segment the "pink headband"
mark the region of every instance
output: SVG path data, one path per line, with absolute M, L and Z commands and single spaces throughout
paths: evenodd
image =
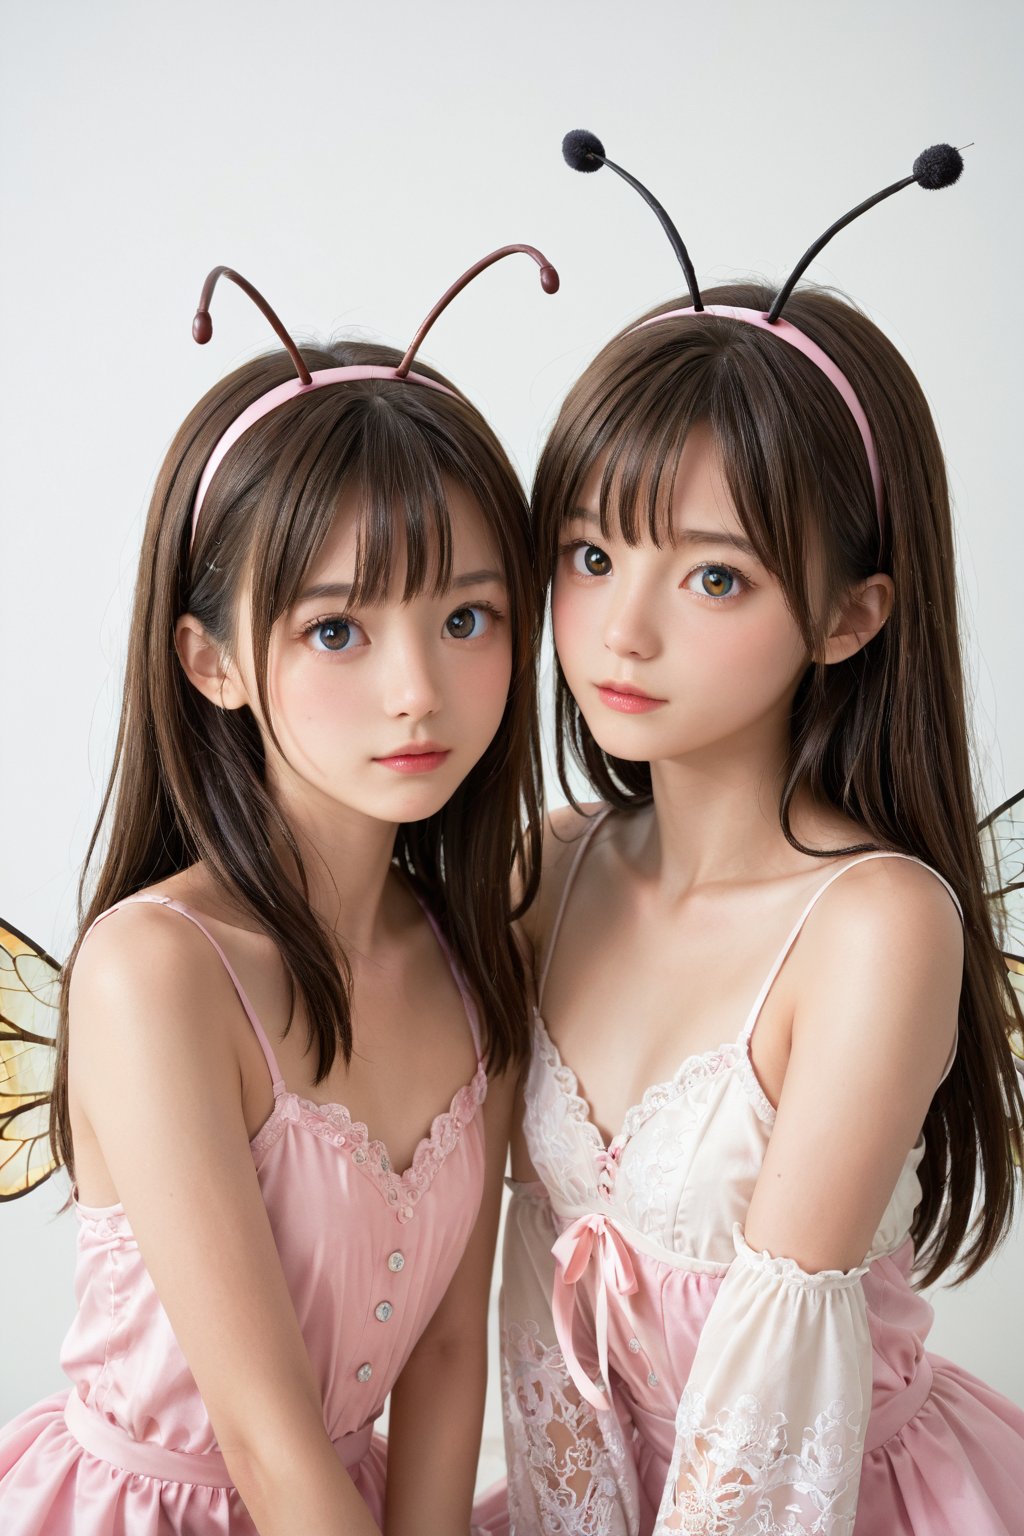
M 698 314 L 705 314 L 734 319 L 756 327 L 776 336 L 806 356 L 831 382 L 843 399 L 855 422 L 861 437 L 867 457 L 881 531 L 883 524 L 883 497 L 881 476 L 876 448 L 867 418 L 859 399 L 845 375 L 827 353 L 800 329 L 784 319 L 771 321 L 766 313 L 753 309 L 721 305 L 709 305 L 698 311 L 692 307 L 667 311 L 642 322 L 633 329 L 639 329 L 669 318 Z
M 559 288 L 559 275 L 536 248 L 526 245 L 509 245 L 487 255 L 465 272 L 442 296 L 422 324 L 398 366 L 351 365 L 310 372 L 290 334 L 263 296 L 241 275 L 227 267 L 217 267 L 208 274 L 193 323 L 193 339 L 204 345 L 213 336 L 209 306 L 218 278 L 224 276 L 236 283 L 253 301 L 269 321 L 291 357 L 297 376 L 267 391 L 248 406 L 225 431 L 215 445 L 203 469 L 195 495 L 191 521 L 190 550 L 195 538 L 200 512 L 212 480 L 230 450 L 256 422 L 286 402 L 314 390 L 336 383 L 369 379 L 390 380 L 420 384 L 455 398 L 461 398 L 449 387 L 420 373 L 410 372 L 412 361 L 429 329 L 453 298 L 483 270 L 509 254 L 520 252 L 530 255 L 539 266 L 542 290 L 553 295 Z
M 196 493 L 193 507 L 190 546 L 194 540 L 201 509 L 211 481 L 229 451 L 256 422 L 289 400 L 331 384 L 362 379 L 397 379 L 422 384 L 456 398 L 455 392 L 439 382 L 414 372 L 400 375 L 395 367 L 353 365 L 313 371 L 307 384 L 297 377 L 276 386 L 258 398 L 242 412 L 218 440 L 203 470 Z

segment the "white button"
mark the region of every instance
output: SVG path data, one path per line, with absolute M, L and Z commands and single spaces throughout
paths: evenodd
M 361 1365 L 356 1373 L 356 1379 L 362 1383 L 369 1381 L 372 1375 L 372 1366 L 368 1362 Z
M 631 1353 L 638 1353 L 641 1347 L 639 1341 L 636 1337 L 632 1337 L 628 1342 L 628 1347 Z
M 648 1376 L 648 1385 L 652 1387 L 656 1386 L 658 1383 L 658 1379 L 655 1372 L 651 1371 Z
M 388 1301 L 382 1301 L 374 1308 L 374 1315 L 376 1319 L 382 1322 L 386 1322 L 392 1315 L 394 1310 L 392 1304 Z
M 405 1260 L 404 1255 L 399 1251 L 394 1251 L 388 1256 L 387 1263 L 388 1269 L 393 1272 L 399 1272 L 404 1268 Z

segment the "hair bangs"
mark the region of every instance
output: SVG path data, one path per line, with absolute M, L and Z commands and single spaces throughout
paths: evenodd
M 695 390 L 664 391 L 656 374 L 639 383 L 626 369 L 611 378 L 609 388 L 593 403 L 589 420 L 577 438 L 578 450 L 567 460 L 561 509 L 562 523 L 576 516 L 585 484 L 599 468 L 598 513 L 602 533 L 606 536 L 616 529 L 628 544 L 636 545 L 646 538 L 659 545 L 672 539 L 672 494 L 679 462 L 690 429 L 703 419 L 704 412 L 697 408 Z

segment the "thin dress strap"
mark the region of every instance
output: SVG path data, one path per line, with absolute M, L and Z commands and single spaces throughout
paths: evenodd
M 109 908 L 98 916 L 83 937 L 83 941 L 97 924 L 125 905 L 147 903 L 163 906 L 179 913 L 190 921 L 202 932 L 218 954 L 230 978 L 262 1050 L 271 1076 L 275 1101 L 284 1090 L 284 1083 L 274 1054 L 265 1031 L 236 973 L 223 949 L 201 920 L 190 908 L 174 899 L 156 895 L 139 894 L 125 898 Z
M 581 837 L 566 878 L 552 924 L 537 984 L 536 1009 L 540 1011 L 545 986 L 557 939 L 571 889 L 575 881 L 580 865 L 593 836 L 612 810 L 612 806 L 606 806 L 594 815 Z
M 879 858 L 899 858 L 916 863 L 933 875 L 947 890 L 963 923 L 962 907 L 954 890 L 947 880 L 929 865 L 914 856 L 891 850 L 876 850 L 859 856 L 833 872 L 811 896 L 784 943 L 757 996 L 746 1021 L 740 1039 L 745 1048 L 749 1048 L 749 1041 L 771 988 L 810 913 L 828 888 L 850 869 L 862 863 Z M 941 1080 L 945 1079 L 952 1065 L 956 1049 L 956 1035 Z
M 478 1066 L 482 1060 L 481 1033 L 479 1017 L 475 1001 L 436 918 L 422 896 L 410 882 L 410 887 L 428 922 L 443 953 L 460 994 L 469 1024 L 476 1054 Z

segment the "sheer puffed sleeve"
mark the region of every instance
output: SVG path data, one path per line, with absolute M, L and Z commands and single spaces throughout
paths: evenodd
M 736 1254 L 707 1318 L 677 1414 L 675 1447 L 654 1534 L 685 1533 L 716 1536 L 849 1536 L 854 1524 L 866 1425 L 871 1401 L 871 1346 L 861 1279 L 867 1268 L 807 1274 L 792 1260 L 750 1250 L 737 1223 L 734 1232 Z
M 506 1217 L 501 1304 L 502 1371 L 511 1536 L 636 1536 L 638 1524 L 635 1468 L 614 1411 L 597 1412 L 580 1395 L 569 1376 L 556 1340 L 550 1309 L 555 1267 L 551 1249 L 557 1233 L 544 1185 L 509 1183 L 513 1196 Z

